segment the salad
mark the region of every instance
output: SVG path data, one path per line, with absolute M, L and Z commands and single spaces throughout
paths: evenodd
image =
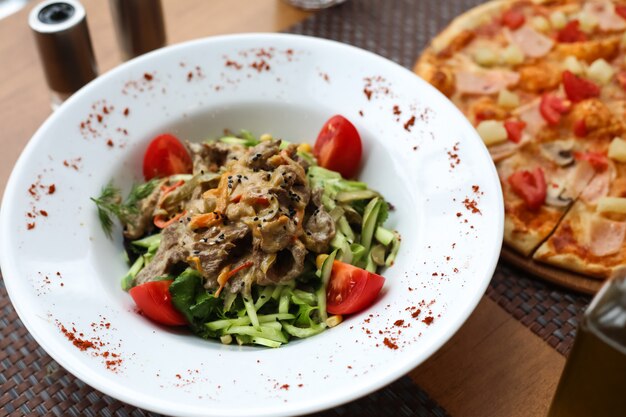
M 325 123 L 313 148 L 307 144 L 294 144 L 265 134 L 258 139 L 246 131 L 199 143 L 182 143 L 171 134 L 159 135 L 149 145 L 144 156 L 143 171 L 146 182 L 133 187 L 126 199 L 113 184 L 108 184 L 94 200 L 105 234 L 112 236 L 115 217 L 121 222 L 130 269 L 122 281 L 122 288 L 130 294 L 142 314 L 165 326 L 187 326 L 202 338 L 216 338 L 225 344 L 236 343 L 278 347 L 293 338 L 307 338 L 340 323 L 343 316 L 361 311 L 374 302 L 384 283 L 379 269 L 393 265 L 400 243 L 400 234 L 384 227 L 390 207 L 381 195 L 362 182 L 351 180 L 358 171 L 362 151 L 361 140 L 355 126 L 338 114 Z

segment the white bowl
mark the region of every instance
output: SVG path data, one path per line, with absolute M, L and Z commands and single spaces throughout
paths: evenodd
M 135 406 L 171 415 L 276 416 L 314 412 L 356 399 L 388 384 L 424 361 L 453 335 L 472 312 L 487 287 L 498 259 L 503 233 L 503 205 L 498 178 L 490 157 L 475 131 L 459 111 L 436 90 L 404 68 L 371 53 L 331 41 L 291 35 L 253 34 L 209 38 L 161 49 L 127 63 L 98 78 L 60 107 L 34 135 L 14 168 L 5 193 L 0 220 L 2 273 L 17 314 L 40 345 L 66 369 L 98 390 Z M 126 189 L 141 178 L 141 158 L 150 138 L 167 130 L 191 141 L 218 136 L 224 128 L 250 130 L 257 135 L 266 132 L 288 140 L 313 142 L 323 122 L 334 114 L 343 114 L 357 126 L 364 142 L 363 168 L 359 176 L 396 206 L 388 224 L 402 233 L 402 246 L 395 265 L 383 273 L 388 278 L 379 300 L 369 309 L 312 338 L 293 342 L 278 349 L 227 346 L 153 324 L 135 312 L 131 298 L 119 286 L 127 267 L 122 259 L 121 232 L 111 241 L 102 233 L 94 205 L 90 201 L 111 178 Z M 60 329 L 61 324 L 84 340 L 99 338 L 104 345 L 80 351 Z

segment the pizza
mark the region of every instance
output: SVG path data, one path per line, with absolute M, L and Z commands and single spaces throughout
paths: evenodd
M 626 265 L 626 2 L 606 0 L 495 0 L 482 5 L 457 18 L 431 42 L 416 64 L 414 71 L 440 90 L 461 110 L 476 128 L 494 160 L 501 182 L 505 204 L 505 244 L 521 256 L 596 278 L 607 278 Z

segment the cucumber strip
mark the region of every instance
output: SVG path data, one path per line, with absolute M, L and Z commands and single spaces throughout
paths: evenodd
M 359 200 L 368 200 L 379 196 L 378 192 L 368 189 L 362 189 L 364 190 L 344 191 L 340 192 L 336 194 L 335 200 L 340 203 L 346 203 Z
M 253 342 L 253 338 L 249 336 L 243 335 L 236 335 L 235 338 L 239 346 L 240 345 L 247 345 Z M 272 343 L 277 343 L 275 342 L 274 342 Z
M 400 244 L 401 238 L 398 232 L 394 231 L 394 239 L 392 243 L 390 253 L 387 257 L 385 263 L 386 266 L 388 267 L 392 266 L 394 262 L 400 247 Z
M 363 259 L 367 253 L 364 246 L 360 244 L 356 243 L 352 243 L 354 244 L 350 245 L 350 249 L 352 253 L 352 264 L 354 265 L 358 265 Z
M 363 219 L 361 239 L 361 244 L 364 246 L 366 251 L 369 251 L 371 244 L 374 232 L 376 225 L 381 202 L 378 198 L 373 198 L 368 204 L 365 209 Z
M 224 297 L 224 312 L 229 312 L 234 302 L 237 297 L 237 293 L 226 292 L 225 296 Z
M 313 155 L 312 155 L 308 152 L 297 152 L 296 154 L 310 165 L 312 166 L 317 165 L 317 163 Z
M 381 243 L 385 246 L 389 246 L 389 244 L 393 241 L 394 237 L 394 233 L 390 230 L 384 228 L 380 226 L 379 225 L 376 229 L 375 233 L 375 237 L 377 241 Z
M 279 149 L 281 150 L 286 149 L 290 144 L 291 146 L 291 142 L 281 139 L 281 144 L 280 142 Z
M 236 137 L 232 136 L 227 136 L 220 138 L 219 141 L 228 144 L 238 145 L 245 146 L 253 146 L 255 145 L 259 142 L 255 140 L 253 141 L 246 139 Z
M 250 143 L 254 144 L 258 144 L 259 142 L 255 136 L 249 131 L 248 130 L 242 129 L 239 134 L 242 138 L 246 140 Z
M 280 331 L 282 329 L 282 325 L 280 321 L 272 321 L 265 323 L 261 324 L 261 327 L 264 328 L 269 328 Z
M 353 258 L 351 249 L 348 241 L 340 231 L 337 231 L 335 235 L 331 241 L 331 246 L 336 249 L 340 251 L 337 256 L 336 259 L 346 263 L 351 263 Z
M 272 348 L 276 348 L 280 347 L 282 343 L 274 341 L 260 337 L 255 337 L 251 339 L 251 342 L 259 345 Z
M 293 292 L 292 301 L 297 304 L 300 304 L 296 302 L 296 298 L 302 301 L 311 306 L 313 306 L 317 305 L 317 298 L 314 293 L 303 291 L 298 289 L 294 289 Z
M 272 286 L 266 286 L 261 292 L 257 300 L 254 305 L 255 310 L 258 311 L 266 302 L 270 300 L 274 291 L 274 287 Z
M 131 242 L 131 244 L 137 246 L 145 248 L 151 248 L 153 246 L 159 247 L 161 240 L 162 237 L 160 232 L 157 234 L 151 235 Z
M 297 317 L 295 315 L 287 313 L 277 313 L 279 314 L 258 315 L 259 322 L 263 324 L 268 323 L 279 320 L 289 320 L 294 319 Z
M 331 217 L 332 217 L 334 222 L 336 222 L 341 218 L 344 213 L 344 209 L 338 206 L 334 208 L 329 212 L 329 213 Z
M 247 325 L 251 322 L 249 317 L 245 316 L 240 318 L 232 319 L 223 319 L 210 322 L 204 324 L 207 329 L 211 331 L 216 331 L 225 329 L 231 326 L 236 326 Z
M 273 288 L 275 289 L 274 290 L 271 296 L 272 299 L 274 300 L 278 300 L 282 291 L 282 286 L 277 286 Z
M 320 317 L 322 322 L 325 322 L 328 316 L 326 309 L 326 297 L 327 287 L 331 276 L 333 263 L 336 257 L 337 251 L 338 250 L 334 250 L 326 259 L 322 265 L 320 269 L 321 284 L 320 288 L 316 291 L 317 300 L 317 304 L 319 307 L 319 311 Z
M 367 257 L 365 268 L 368 272 L 375 273 L 377 268 L 377 267 L 373 259 L 372 260 L 371 252 Z
M 259 328 L 260 324 L 257 316 L 255 306 L 252 300 L 246 296 L 243 296 L 243 300 L 246 311 L 247 314 L 250 319 L 251 323 L 254 328 Z
M 327 328 L 324 322 L 318 325 L 307 328 L 300 328 L 287 323 L 283 323 L 283 327 L 286 332 L 291 335 L 300 338 L 307 338 L 314 335 L 318 334 Z
M 144 264 L 144 260 L 143 256 L 139 256 L 130 268 L 126 275 L 122 278 L 121 282 L 121 286 L 124 291 L 130 290 L 134 285 L 134 281 L 136 276 L 142 268 Z
M 281 295 L 279 301 L 279 306 L 278 311 L 280 314 L 284 314 L 288 313 L 289 309 L 291 290 L 292 289 L 286 286 L 282 289 Z
M 341 216 L 338 221 L 337 224 L 338 228 L 345 236 L 349 243 L 354 243 L 355 237 L 354 233 L 345 216 Z
M 226 329 L 225 334 L 244 335 L 246 336 L 259 337 L 282 343 L 286 343 L 289 341 L 284 334 L 279 330 L 274 329 L 270 327 L 262 326 L 257 329 L 251 326 L 234 326 Z

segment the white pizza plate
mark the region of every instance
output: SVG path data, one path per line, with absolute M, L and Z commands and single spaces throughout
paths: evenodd
M 272 34 L 250 34 L 208 38 L 165 48 L 126 63 L 91 82 L 55 111 L 33 136 L 15 166 L 4 195 L 0 220 L 0 250 L 2 271 L 11 300 L 24 324 L 42 347 L 67 370 L 96 389 L 135 406 L 171 415 L 200 416 L 274 416 L 310 413 L 348 402 L 389 384 L 427 359 L 459 329 L 482 297 L 497 263 L 503 235 L 503 203 L 498 178 L 489 154 L 469 122 L 440 93 L 406 69 L 369 52 L 335 42 L 300 36 Z M 384 272 L 386 283 L 377 302 L 364 312 L 346 318 L 340 325 L 308 339 L 295 341 L 276 349 L 225 345 L 201 339 L 183 331 L 160 327 L 136 313 L 131 298 L 119 286 L 126 269 L 120 230 L 110 241 L 102 231 L 94 205 L 91 201 L 110 180 L 126 189 L 141 179 L 142 155 L 150 139 L 166 131 L 193 142 L 218 136 L 225 130 L 247 129 L 258 135 L 267 132 L 292 142 L 314 141 L 325 119 L 340 113 L 353 122 L 363 138 L 364 156 L 359 176 L 395 206 L 387 224 L 402 234 L 402 245 L 395 265 Z

